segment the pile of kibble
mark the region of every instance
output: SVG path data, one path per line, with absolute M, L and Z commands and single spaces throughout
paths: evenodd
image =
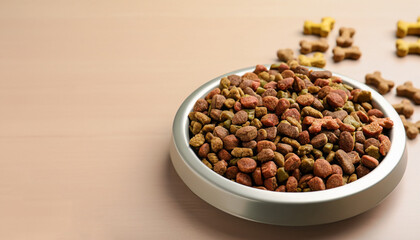
M 302 192 L 322 190 L 338 187 L 352 182 L 364 176 L 377 167 L 389 151 L 391 143 L 387 136 L 394 123 L 371 104 L 371 93 L 348 85 L 328 71 L 312 71 L 292 60 L 287 63 L 272 64 L 270 69 L 258 64 L 253 72 L 247 72 L 243 76 L 231 75 L 221 79 L 219 87 L 214 89 L 203 99 L 198 99 L 189 115 L 190 145 L 204 164 L 217 173 L 231 180 L 244 185 L 266 190 L 285 192 Z

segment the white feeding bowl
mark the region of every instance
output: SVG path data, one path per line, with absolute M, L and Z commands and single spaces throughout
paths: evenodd
M 176 114 L 173 124 L 170 152 L 171 159 L 176 171 L 183 181 L 195 194 L 208 203 L 221 210 L 238 217 L 258 222 L 278 225 L 293 226 L 313 225 L 333 222 L 345 219 L 362 213 L 374 207 L 387 197 L 398 184 L 404 174 L 407 162 L 406 139 L 404 127 L 397 113 L 390 104 L 378 93 L 364 84 L 333 72 L 334 76 L 341 77 L 344 83 L 359 89 L 371 91 L 372 95 L 372 104 L 393 121 L 394 125 L 390 132 L 391 147 L 389 152 L 377 167 L 368 174 L 354 182 L 336 188 L 319 191 L 294 193 L 267 191 L 249 187 L 232 181 L 218 174 L 203 164 L 189 145 L 189 122 L 188 115 L 192 110 L 195 103 L 199 98 L 204 98 L 210 91 L 219 86 L 220 79 L 232 74 L 241 75 L 247 72 L 252 72 L 255 67 L 251 67 L 224 74 L 204 84 L 185 99 Z M 314 70 L 324 70 L 316 68 L 308 68 Z

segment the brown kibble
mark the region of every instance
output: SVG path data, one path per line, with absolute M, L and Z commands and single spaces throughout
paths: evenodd
M 240 172 L 238 172 L 236 176 L 236 182 L 247 186 L 252 186 L 252 181 L 251 177 L 247 174 Z
M 368 174 L 370 171 L 369 169 L 362 165 L 359 165 L 356 169 L 356 173 L 358 178 L 360 178 Z
M 263 175 L 265 179 L 272 177 L 276 175 L 277 167 L 277 166 L 273 161 L 269 161 L 264 163 L 261 165 L 261 170 Z
M 241 104 L 243 108 L 251 108 L 251 109 L 255 108 L 258 104 L 258 99 L 254 96 L 245 96 L 240 99 Z
M 327 101 L 330 106 L 334 108 L 343 107 L 345 103 L 345 102 L 341 96 L 337 93 L 331 92 L 327 95 Z
M 242 158 L 238 160 L 237 165 L 240 171 L 246 173 L 250 173 L 254 171 L 256 169 L 257 165 L 256 161 L 254 159 L 250 158 Z
M 213 135 L 216 137 L 218 137 L 222 139 L 229 135 L 229 131 L 225 128 L 221 126 L 216 126 L 214 130 L 213 131 Z
M 302 176 L 299 181 L 298 186 L 302 188 L 308 187 L 307 186 L 307 182 L 314 177 L 313 174 L 306 174 Z
M 293 86 L 294 78 L 290 77 L 288 77 L 278 81 L 277 85 L 278 89 L 283 90 L 283 91 L 286 90 L 290 89 Z M 285 70 L 288 71 L 290 70 Z
M 325 70 L 323 71 L 314 71 L 310 72 L 309 77 L 312 81 L 314 81 L 318 79 L 328 79 L 332 77 L 332 73 L 329 71 Z
M 288 48 L 286 49 L 279 49 L 277 52 L 277 56 L 280 61 L 286 62 L 290 60 L 293 60 L 294 58 L 294 54 L 292 49 Z
M 277 192 L 286 192 L 286 188 L 285 185 L 282 185 L 280 186 L 274 190 Z
M 226 99 L 223 95 L 217 94 L 212 97 L 211 105 L 212 109 L 221 109 L 223 107 L 224 103 L 226 100 Z
M 205 158 L 210 151 L 210 145 L 207 143 L 205 143 L 199 148 L 198 153 L 199 157 L 204 158 Z
M 289 154 L 287 153 L 293 152 L 293 147 L 291 145 L 283 143 L 278 143 L 276 147 L 277 147 L 277 151 L 284 155 Z
M 279 100 L 275 110 L 276 114 L 280 116 L 281 115 L 288 109 L 289 109 L 290 105 L 290 103 L 287 99 L 283 98 L 279 99 Z
M 324 183 L 322 179 L 318 177 L 314 177 L 312 178 L 307 182 L 309 187 L 310 187 L 312 191 L 314 191 L 325 190 L 326 188 Z
M 232 157 L 230 153 L 225 149 L 221 149 L 217 154 L 218 158 L 222 160 L 228 161 L 232 159 Z
M 253 126 L 245 126 L 247 127 L 243 127 L 237 130 L 235 136 L 239 138 L 241 141 L 245 142 L 250 141 L 256 138 L 257 136 L 257 128 Z
M 301 116 L 299 112 L 296 108 L 290 108 L 292 109 L 287 109 L 282 115 L 281 119 L 284 120 L 288 118 L 286 117 L 291 117 L 299 121 Z
M 236 87 L 240 85 L 238 84 L 240 84 L 242 80 L 240 76 L 236 75 L 230 75 L 227 77 L 230 82 L 231 86 L 236 86 Z
M 329 189 L 341 186 L 343 185 L 343 180 L 342 175 L 338 174 L 333 174 L 327 179 L 326 184 L 326 188 Z
M 365 136 L 369 137 L 373 137 L 375 138 L 379 136 L 382 132 L 383 128 L 376 122 L 373 122 L 369 124 L 362 127 L 363 132 Z
M 278 124 L 277 130 L 279 134 L 285 135 L 292 138 L 297 138 L 299 136 L 299 132 L 298 128 L 289 124 L 282 122 Z
M 370 169 L 374 169 L 375 168 L 379 165 L 379 161 L 373 157 L 372 157 L 368 155 L 363 155 L 361 159 L 361 163 L 365 166 Z
M 352 134 L 349 132 L 345 131 L 340 134 L 339 143 L 339 147 L 346 152 L 349 152 L 353 150 L 354 146 L 354 140 Z
M 263 185 L 264 183 L 263 184 L 262 172 L 260 167 L 257 167 L 252 174 L 252 178 L 253 178 L 255 184 L 258 185 Z
M 352 162 L 352 161 L 346 152 L 340 149 L 338 151 L 337 149 L 335 156 L 338 162 L 342 168 L 344 173 L 348 174 L 352 174 L 355 170 L 354 166 Z
M 211 91 L 210 92 L 205 98 L 205 100 L 208 100 L 213 98 L 213 96 L 221 93 L 221 90 L 218 88 L 216 88 Z
M 278 186 L 277 182 L 276 177 L 270 177 L 272 178 L 265 179 L 264 182 L 264 186 L 269 190 L 274 191 Z
M 414 87 L 412 82 L 411 81 L 407 81 L 409 82 L 406 82 L 402 85 L 398 86 L 396 90 L 397 90 L 397 96 L 402 96 L 411 99 L 416 105 L 420 104 L 420 89 Z
M 313 169 L 315 176 L 317 176 L 323 178 L 325 178 L 331 174 L 332 173 L 332 169 L 330 163 L 324 159 L 317 159 L 314 164 L 314 171 Z
M 391 142 L 389 138 L 385 135 L 381 134 L 378 138 L 380 142 L 379 149 L 380 152 L 382 156 L 386 156 L 389 151 L 391 147 Z M 420 124 L 419 125 L 420 127 Z
M 353 43 L 353 35 L 355 34 L 355 30 L 356 29 L 352 28 L 341 27 L 339 30 L 339 37 L 337 37 L 336 42 L 337 46 L 344 47 L 350 47 Z
M 193 108 L 193 111 L 196 112 L 203 112 L 207 110 L 208 108 L 208 102 L 204 99 L 198 99 L 195 104 Z
M 377 71 L 376 71 L 372 74 L 367 74 L 365 77 L 365 83 L 372 86 L 376 87 L 376 88 L 380 94 L 384 94 L 389 92 L 394 86 L 395 85 L 393 81 L 388 80 L 384 79 L 381 75 L 381 72 Z
M 248 121 L 248 115 L 246 111 L 242 110 L 241 110 L 237 112 L 236 112 L 233 117 L 232 120 L 232 124 L 237 125 L 241 125 Z
M 250 140 L 252 141 L 242 142 L 242 146 L 246 148 L 250 148 L 252 149 L 256 148 L 257 144 L 258 143 L 254 140 Z
M 332 173 L 332 174 L 336 174 L 343 175 L 343 173 L 342 169 L 339 165 L 335 164 L 333 164 L 331 165 Z
M 276 147 L 274 143 L 270 141 L 264 140 L 257 142 L 257 152 L 261 152 L 264 149 L 270 149 L 274 151 L 276 150 Z
M 412 101 L 406 100 L 408 99 L 404 99 L 398 104 L 394 104 L 392 105 L 397 112 L 398 113 L 405 116 L 405 118 L 409 118 L 413 115 L 414 111 L 414 108 L 411 102 Z
M 314 148 L 320 148 L 324 146 L 328 141 L 328 139 L 325 133 L 321 133 L 312 138 L 311 143 L 312 144 Z
M 274 140 L 277 135 L 277 128 L 274 126 L 272 127 L 265 128 L 265 129 L 267 133 L 267 139 L 270 140 Z
M 236 166 L 231 166 L 227 168 L 225 175 L 228 179 L 234 179 L 239 171 L 238 167 Z
M 232 134 L 230 135 L 229 135 L 223 138 L 224 149 L 225 148 L 227 150 L 232 150 L 237 147 L 238 147 L 239 143 L 239 140 L 235 137 L 236 136 Z
M 229 165 L 225 162 L 227 161 L 222 160 L 220 161 L 215 164 L 214 164 L 213 169 L 217 174 L 218 172 L 218 174 L 223 176 L 225 173 L 227 169 L 227 165 Z
M 350 151 L 352 152 L 348 152 L 347 154 L 351 160 L 352 163 L 354 164 L 358 164 L 360 162 L 360 158 L 359 154 L 355 151 Z
M 349 59 L 358 60 L 361 56 L 362 54 L 360 50 L 357 46 L 353 46 L 348 48 L 336 47 L 333 50 L 333 59 L 335 62 L 339 62 L 345 59 Z
M 277 115 L 273 114 L 268 114 L 264 115 L 261 119 L 261 122 L 264 126 L 271 127 L 275 126 L 279 123 L 279 119 L 278 119 Z
M 260 161 L 263 162 L 272 160 L 274 157 L 274 151 L 272 149 L 266 148 L 267 149 L 263 149 L 257 154 L 257 158 L 259 162 Z
M 297 179 L 293 176 L 290 176 L 287 181 L 286 184 L 286 191 L 289 192 L 297 192 L 298 183 Z
M 383 112 L 378 109 L 370 109 L 367 113 L 368 116 L 371 117 L 369 116 L 374 116 L 378 118 L 383 118 L 384 116 Z
M 301 163 L 301 159 L 295 154 L 293 154 L 293 155 L 287 158 L 284 164 L 284 169 L 289 172 L 293 171 L 299 167 Z
M 277 97 L 273 96 L 265 96 L 267 97 L 263 97 L 263 99 L 262 99 L 264 107 L 266 107 L 268 111 L 275 111 L 276 108 L 279 101 L 279 100 Z
M 248 72 L 246 73 L 241 77 L 242 79 L 242 81 L 249 80 L 256 81 L 260 81 L 258 75 L 252 72 Z
M 310 138 L 309 133 L 306 129 L 305 131 L 300 132 L 297 139 L 298 139 L 299 143 L 303 145 L 308 144 L 310 142 Z
M 301 95 L 296 98 L 296 103 L 297 101 L 300 105 L 305 106 L 309 106 L 313 103 L 315 98 L 312 94 L 308 93 L 308 94 Z
M 364 143 L 364 150 L 365 150 L 372 145 L 378 148 L 379 148 L 380 144 L 380 141 L 378 139 L 374 138 L 368 138 Z
M 321 38 L 319 40 L 315 41 L 313 41 L 303 40 L 299 42 L 301 48 L 300 51 L 302 54 L 306 54 L 317 51 L 321 52 L 325 52 L 330 47 L 326 38 Z

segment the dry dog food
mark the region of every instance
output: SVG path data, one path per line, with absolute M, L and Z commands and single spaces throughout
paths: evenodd
M 279 60 L 279 61 L 286 62 L 287 62 L 294 59 L 294 54 L 292 49 L 288 48 L 284 49 L 279 49 L 277 52 L 277 56 Z
M 304 24 L 304 34 L 310 34 L 319 35 L 322 37 L 327 37 L 331 30 L 333 29 L 335 21 L 333 18 L 329 17 L 325 17 L 321 19 L 321 23 L 317 23 L 310 21 L 305 21 Z
M 350 183 L 364 176 L 379 165 L 390 149 L 391 143 L 387 135 L 393 126 L 393 122 L 371 104 L 372 97 L 369 91 L 360 90 L 343 83 L 339 77 L 334 76 L 328 71 L 311 71 L 291 60 L 288 65 L 284 63 L 274 64 L 269 69 L 258 64 L 254 72 L 248 72 L 242 76 L 232 75 L 221 78 L 219 87 L 209 92 L 205 98 L 197 100 L 190 115 L 190 145 L 204 164 L 218 174 L 238 183 L 260 189 L 284 192 L 304 192 L 330 189 Z
M 420 54 L 420 38 L 418 41 L 414 42 L 409 42 L 405 41 L 402 39 L 398 39 L 396 42 L 397 54 L 399 57 L 403 57 L 409 54 Z
M 336 42 L 337 46 L 344 47 L 348 47 L 352 46 L 353 42 L 353 37 L 355 33 L 355 29 L 353 28 L 340 27 L 339 32 L 340 36 L 338 38 L 337 36 Z
M 320 38 L 319 40 L 315 41 L 313 41 L 303 40 L 299 42 L 301 48 L 300 51 L 302 54 L 306 54 L 317 51 L 324 52 L 329 48 L 329 45 L 326 38 Z
M 336 47 L 333 50 L 333 59 L 335 62 L 339 62 L 345 59 L 350 59 L 357 60 L 361 57 L 361 53 L 360 49 L 356 46 L 353 46 L 348 48 Z
M 400 96 L 405 97 L 411 99 L 416 105 L 420 104 L 420 89 L 414 87 L 412 82 L 411 81 L 407 81 L 409 82 L 406 82 L 402 85 L 398 86 L 396 90 L 397 92 L 397 96 Z
M 400 116 L 400 117 L 402 121 L 405 128 L 407 137 L 410 139 L 415 139 L 419 133 L 420 129 L 420 121 L 418 121 L 415 123 L 409 122 L 411 121 L 406 120 L 405 116 L 401 115 Z
M 397 37 L 402 38 L 406 36 L 407 35 L 420 35 L 420 17 L 418 17 L 417 22 L 412 22 L 414 23 L 409 22 L 401 21 L 403 20 L 398 21 L 397 26 L 397 34 L 396 32 Z
M 365 83 L 372 86 L 376 87 L 379 93 L 384 94 L 389 92 L 394 86 L 394 82 L 389 80 L 384 79 L 379 71 L 375 71 L 375 72 L 371 74 L 367 74 L 365 77 Z
M 307 66 L 317 67 L 321 68 L 325 67 L 326 63 L 326 61 L 323 54 L 319 52 L 315 52 L 317 53 L 314 53 L 313 57 L 309 57 L 304 55 L 299 55 L 298 60 L 300 65 Z
M 400 102 L 402 103 L 394 104 L 393 105 L 394 109 L 400 114 L 404 116 L 405 118 L 409 118 L 413 115 L 414 111 L 414 108 L 410 101 L 406 99 L 404 99 Z

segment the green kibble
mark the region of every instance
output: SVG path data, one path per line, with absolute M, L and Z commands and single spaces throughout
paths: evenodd
M 233 118 L 234 114 L 233 112 L 225 110 L 224 112 L 223 110 L 220 116 L 221 121 L 230 120 Z
M 307 106 L 303 108 L 301 112 L 302 112 L 302 113 L 303 118 L 305 116 L 311 116 L 317 118 L 322 118 L 323 116 L 323 114 L 319 111 L 312 107 L 308 106 Z
M 312 172 L 313 170 L 314 163 L 314 159 L 310 158 L 303 158 L 301 162 L 300 169 L 303 173 L 305 173 Z
M 244 109 L 244 111 L 248 113 L 248 118 L 249 120 L 253 120 L 255 116 L 255 109 Z
M 225 107 L 229 109 L 233 108 L 234 105 L 236 101 L 232 98 L 227 98 L 224 103 L 224 105 L 227 106 Z
M 304 192 L 310 192 L 312 190 L 309 188 L 305 188 L 301 191 Z
M 261 122 L 258 118 L 254 118 L 251 122 L 251 124 L 249 125 L 254 126 L 258 129 L 260 129 L 262 127 L 262 123 Z
M 361 104 L 363 108 L 367 111 L 371 110 L 373 108 L 371 104 L 367 102 L 364 102 Z
M 233 158 L 229 161 L 229 165 L 232 166 L 236 166 L 238 161 L 239 161 L 240 158 Z
M 354 105 L 352 101 L 348 101 L 344 104 L 343 109 L 349 113 L 354 112 L 355 110 L 355 109 Z
M 299 147 L 297 151 L 297 155 L 302 156 L 308 154 L 313 150 L 313 146 L 310 144 L 306 144 L 304 145 Z
M 312 151 L 312 153 L 316 159 L 322 158 L 323 156 L 323 152 L 321 150 L 317 149 L 314 148 Z
M 279 73 L 275 75 L 274 81 L 279 82 L 277 81 L 283 80 L 283 78 L 281 74 Z
M 232 134 L 236 134 L 236 131 L 241 128 L 241 126 L 235 125 L 231 125 L 230 127 L 230 131 Z
M 365 149 L 365 153 L 366 153 L 371 156 L 377 159 L 381 158 L 380 157 L 379 148 L 373 145 L 370 145 L 369 147 Z
M 302 132 L 302 126 L 300 122 L 296 119 L 292 117 L 288 116 L 290 117 L 286 117 L 287 122 L 294 126 L 296 126 L 298 128 L 299 132 Z
M 265 107 L 256 107 L 255 110 L 255 115 L 257 118 L 261 118 L 263 116 L 267 114 L 267 108 Z
M 231 126 L 231 121 L 229 118 L 227 121 L 226 119 L 223 123 L 223 127 L 226 127 L 224 128 L 229 129 Z
M 279 137 L 281 136 L 276 136 L 273 142 L 276 146 L 279 142 L 281 138 Z
M 264 71 L 265 72 L 260 72 L 258 75 L 259 78 L 265 81 L 269 81 L 270 77 L 270 74 L 269 73 Z
M 333 144 L 331 143 L 326 143 L 323 148 L 323 152 L 325 153 L 329 153 L 331 152 L 333 148 Z
M 352 115 L 349 115 L 345 117 L 343 121 L 343 123 L 344 123 L 354 126 L 356 128 L 360 127 L 361 125 L 361 123 L 356 120 Z
M 202 124 L 198 122 L 194 121 L 192 121 L 190 126 L 190 130 L 194 135 L 199 133 L 200 132 L 202 128 Z
M 239 100 L 241 96 L 239 89 L 241 89 L 236 87 L 236 86 L 233 86 L 231 89 L 229 95 L 227 96 L 236 100 Z
M 309 86 L 308 88 L 308 92 L 312 94 L 315 94 L 319 92 L 321 88 L 318 86 Z
M 281 153 L 277 152 L 274 152 L 274 161 L 278 167 L 284 167 L 284 161 L 285 161 L 284 157 Z
M 230 87 L 230 81 L 227 77 L 223 77 L 220 81 L 220 86 L 222 89 L 226 89 Z
M 338 151 L 336 150 L 340 149 L 339 145 L 333 145 L 333 151 Z
M 222 89 L 221 94 L 226 97 L 228 97 L 230 92 L 227 88 L 223 88 L 225 89 Z
M 370 102 L 372 99 L 371 93 L 370 91 L 362 90 L 357 96 L 357 97 L 356 101 L 360 103 L 366 102 Z
M 326 158 L 326 161 L 331 162 L 334 160 L 335 156 L 335 152 L 331 151 L 330 151 Z
M 280 183 L 288 179 L 289 178 L 289 174 L 285 171 L 284 167 L 281 167 L 277 169 L 277 179 L 279 183 Z
M 203 126 L 202 131 L 203 132 L 213 132 L 215 127 L 215 124 L 207 124 Z
M 296 100 L 297 96 L 298 96 L 296 92 L 293 92 L 291 98 L 294 100 Z M 292 104 L 295 102 L 291 103 Z
M 301 90 L 299 94 L 300 95 L 304 95 L 308 93 L 308 89 L 306 88 L 305 88 Z
M 267 84 L 267 81 L 263 80 L 260 80 L 260 86 L 263 87 L 264 87 L 265 84 Z M 267 72 L 267 74 L 268 74 L 268 73 Z
M 278 91 L 277 94 L 277 98 L 288 98 L 289 96 L 287 92 L 282 91 Z
M 258 87 L 256 93 L 259 95 L 261 95 L 267 90 L 261 87 Z
M 213 167 L 211 163 L 206 159 L 202 159 L 201 162 L 205 164 L 208 168 L 213 169 Z
M 290 145 L 294 148 L 297 149 L 301 146 L 299 142 L 297 140 L 286 137 L 284 137 L 282 138 L 282 142 L 283 142 Z
M 348 183 L 349 176 L 347 175 L 343 175 L 342 179 L 343 177 L 343 185 L 344 185 Z
M 351 86 L 347 84 L 343 84 L 343 87 L 350 91 L 352 91 L 354 88 Z
M 349 183 L 353 182 L 357 180 L 357 176 L 354 172 L 353 175 L 352 173 L 348 179 L 347 183 Z
M 273 63 L 272 65 L 271 63 L 270 69 L 278 69 L 281 63 Z

